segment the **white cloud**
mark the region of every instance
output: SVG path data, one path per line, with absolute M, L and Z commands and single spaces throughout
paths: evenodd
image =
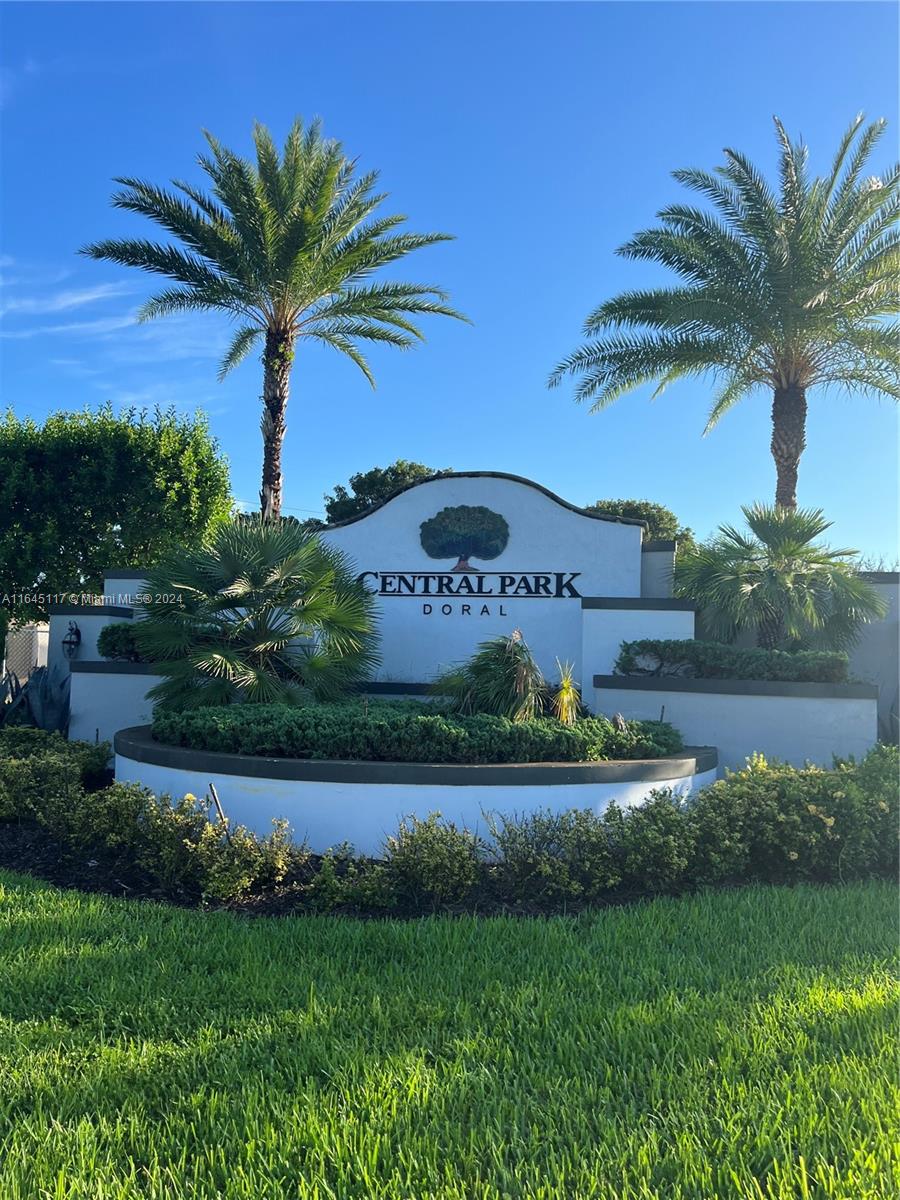
M 26 314 L 48 314 L 67 311 L 104 300 L 129 294 L 133 291 L 127 284 L 98 284 L 88 288 L 74 289 L 38 296 L 13 298 L 0 304 L 0 316 L 11 313 Z
M 93 319 L 89 321 L 71 322 L 53 325 L 42 325 L 20 330 L 0 330 L 0 338 L 13 339 L 25 339 L 37 336 L 62 335 L 88 336 L 97 335 L 104 335 L 136 324 L 136 318 L 133 313 L 125 316 Z

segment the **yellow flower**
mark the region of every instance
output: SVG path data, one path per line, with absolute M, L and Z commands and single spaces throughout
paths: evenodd
M 788 853 L 788 858 L 792 861 L 796 861 L 799 856 L 797 852 L 793 851 Z

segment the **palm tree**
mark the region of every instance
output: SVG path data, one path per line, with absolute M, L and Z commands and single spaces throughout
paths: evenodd
M 749 527 L 749 535 L 724 525 L 712 542 L 677 560 L 675 568 L 675 590 L 678 595 L 692 600 L 704 610 L 704 619 L 712 635 L 729 641 L 741 630 L 755 630 L 758 643 L 766 649 L 805 647 L 847 650 L 856 639 L 860 625 L 884 616 L 887 606 L 875 590 L 858 574 L 855 564 L 856 550 L 834 549 L 815 541 L 831 526 L 820 511 L 757 505 L 741 509 Z
M 862 174 L 886 123 L 882 120 L 864 127 L 860 115 L 844 135 L 827 178 L 809 177 L 806 145 L 790 141 L 780 121 L 775 120 L 780 153 L 780 182 L 776 194 L 749 160 L 736 150 L 725 149 L 726 164 L 712 173 L 695 169 L 675 171 L 674 178 L 712 203 L 712 211 L 676 203 L 657 213 L 662 226 L 642 231 L 618 250 L 626 258 L 652 261 L 674 270 L 685 281 L 679 286 L 627 292 L 598 306 L 588 317 L 583 330 L 592 339 L 559 364 L 550 378 L 551 387 L 569 375 L 580 376 L 576 399 L 592 401 L 596 411 L 643 383 L 657 381 L 656 396 L 670 383 L 687 376 L 713 376 L 718 384 L 706 428 L 707 433 L 724 413 L 758 385 L 773 392 L 771 448 L 777 471 L 776 505 L 795 508 L 798 464 L 804 447 L 808 388 L 827 384 L 900 399 L 900 328 L 882 319 L 898 312 L 900 169 L 896 165 L 879 178 Z
M 298 119 L 289 133 L 280 157 L 268 129 L 258 124 L 254 129 L 256 164 L 241 158 L 205 132 L 211 155 L 199 155 L 199 164 L 212 182 L 212 195 L 186 182 L 173 181 L 175 193 L 134 178 L 116 178 L 124 190 L 112 195 L 114 207 L 148 216 L 180 242 L 180 246 L 133 239 L 99 241 L 82 249 L 87 256 L 139 268 L 166 277 L 175 283 L 148 300 L 139 311 L 139 321 L 184 311 L 222 310 L 239 324 L 218 373 L 221 380 L 263 339 L 263 466 L 260 499 L 263 517 L 280 517 L 282 497 L 281 457 L 291 371 L 298 343 L 305 339 L 321 342 L 352 359 L 374 387 L 374 379 L 359 342 L 383 343 L 404 349 L 423 336 L 415 320 L 426 313 L 460 317 L 447 303 L 447 295 L 436 286 L 396 282 L 369 283 L 373 272 L 413 251 L 449 239 L 449 234 L 394 232 L 406 217 L 374 215 L 388 194 L 374 192 L 378 174 L 374 171 L 355 178 L 356 162 L 346 158 L 339 142 L 323 139 L 318 120 L 305 129 Z
M 145 590 L 159 600 L 144 607 L 134 630 L 142 655 L 164 679 L 148 694 L 174 708 L 237 703 L 295 703 L 309 697 L 335 698 L 354 683 L 366 679 L 377 661 L 374 599 L 357 578 L 355 569 L 339 552 L 322 544 L 294 520 L 241 518 L 219 526 L 201 548 L 170 551 L 148 575 Z

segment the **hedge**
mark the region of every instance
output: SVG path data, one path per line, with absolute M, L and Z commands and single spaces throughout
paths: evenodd
M 789 652 L 754 648 L 741 648 L 724 644 L 694 640 L 667 640 L 645 639 L 622 643 L 614 668 L 615 674 L 647 676 L 680 676 L 684 677 L 793 682 L 821 682 L 842 683 L 848 680 L 848 658 L 845 653 L 818 651 Z
M 423 820 L 408 818 L 384 844 L 380 860 L 358 857 L 347 845 L 318 858 L 290 840 L 285 824 L 278 821 L 267 839 L 209 818 L 206 803 L 191 796 L 173 802 L 132 784 L 117 784 L 89 794 L 80 783 L 75 757 L 46 751 L 23 758 L 0 757 L 0 818 L 39 826 L 54 842 L 60 859 L 108 868 L 117 888 L 125 878 L 133 892 L 182 900 L 228 902 L 270 898 L 278 910 L 419 914 L 449 908 L 483 912 L 508 910 L 558 912 L 661 894 L 679 894 L 709 887 L 752 883 L 841 882 L 872 877 L 897 877 L 898 752 L 895 746 L 878 746 L 860 762 L 846 761 L 829 770 L 766 763 L 761 757 L 685 801 L 663 790 L 636 807 L 532 813 L 526 817 L 488 818 L 487 837 L 458 827 L 434 814 Z
M 137 643 L 135 625 L 133 621 L 111 623 L 103 627 L 98 636 L 97 649 L 102 658 L 109 660 L 139 663 L 145 661 Z
M 112 752 L 109 742 L 94 743 L 67 739 L 57 732 L 50 732 L 26 726 L 5 726 L 0 731 L 0 759 L 30 760 L 35 759 L 58 759 L 73 764 L 77 777 L 83 785 L 89 788 L 96 786 L 108 777 L 108 765 Z
M 604 717 L 582 718 L 570 727 L 549 716 L 522 722 L 485 714 L 459 717 L 427 704 L 352 701 L 304 706 L 268 705 L 237 705 L 170 712 L 158 708 L 153 721 L 153 735 L 159 742 L 203 750 L 255 755 L 310 759 L 467 764 L 549 762 L 581 762 L 662 757 L 680 751 L 682 739 L 669 724 L 651 721 L 627 721 L 621 730 Z

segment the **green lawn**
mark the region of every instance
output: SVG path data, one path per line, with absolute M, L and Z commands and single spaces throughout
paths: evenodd
M 175 1198 L 428 1200 L 527 1197 L 537 1200 L 805 1197 L 887 1198 L 896 1194 L 897 1104 L 891 1043 L 897 1001 L 895 888 L 882 883 L 833 889 L 754 889 L 613 910 L 572 920 L 430 919 L 409 923 L 365 923 L 327 917 L 245 920 L 58 891 L 16 875 L 0 874 L 0 1194 L 1 1200 Z

